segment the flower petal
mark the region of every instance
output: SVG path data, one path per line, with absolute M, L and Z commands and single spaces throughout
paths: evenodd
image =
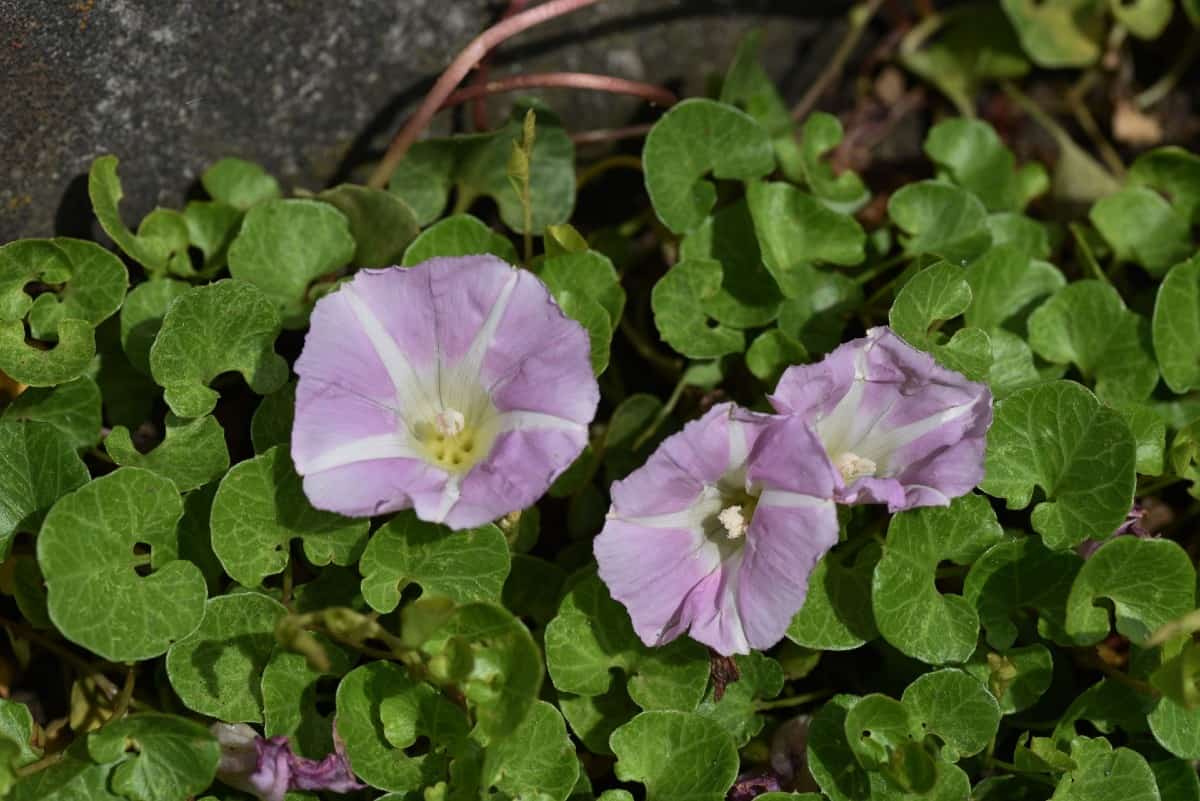
M 986 433 L 991 421 L 992 395 L 986 386 L 938 365 L 930 355 L 911 347 L 885 326 L 869 330 L 867 337 L 843 344 L 818 364 L 788 368 L 770 399 L 779 412 L 797 415 L 814 427 L 832 459 L 847 453 L 870 460 L 878 466 L 874 478 L 857 478 L 837 491 L 838 500 L 845 503 L 886 502 L 892 512 L 919 506 L 948 504 L 950 499 L 966 493 L 982 480 Z

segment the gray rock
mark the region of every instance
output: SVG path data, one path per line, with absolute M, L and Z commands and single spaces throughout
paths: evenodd
M 118 155 L 126 194 L 122 212 L 131 226 L 156 205 L 178 207 L 205 167 L 220 157 L 234 155 L 262 163 L 289 186 L 317 187 L 363 173 L 353 170 L 376 156 L 450 59 L 497 15 L 502 4 L 493 0 L 212 0 L 188 3 L 129 0 L 0 0 L 0 242 L 26 236 L 89 235 L 94 229 L 85 187 L 89 162 L 106 152 Z M 742 33 L 757 25 L 766 27 L 765 61 L 790 95 L 798 96 L 835 47 L 844 3 L 755 0 L 610 0 L 514 37 L 495 54 L 491 75 L 558 70 L 599 72 L 669 85 L 682 95 L 703 92 L 705 78 L 724 70 Z M 544 96 L 574 130 L 627 124 L 642 107 L 636 99 L 589 92 L 545 91 Z M 506 98 L 489 101 L 493 121 L 504 113 Z M 454 116 L 443 113 L 434 128 L 446 131 Z

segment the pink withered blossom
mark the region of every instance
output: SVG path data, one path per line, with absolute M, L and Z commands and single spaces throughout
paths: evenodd
M 315 507 L 351 516 L 368 516 L 410 508 L 421 518 L 459 529 L 477 526 L 533 504 L 584 448 L 600 394 L 590 366 L 588 333 L 576 322 L 565 316 L 539 278 L 489 255 L 431 259 L 407 269 L 364 270 L 315 305 L 303 351 L 294 368 L 299 376 L 291 452 L 308 497 Z
M 224 784 L 255 796 L 262 801 L 282 801 L 289 790 L 317 791 L 322 790 L 343 794 L 366 788 L 352 773 L 340 738 L 334 729 L 334 751 L 321 760 L 314 760 L 298 756 L 292 752 L 288 738 L 280 736 L 264 738 L 246 724 L 230 724 L 217 722 L 210 727 L 222 748 L 217 776 Z

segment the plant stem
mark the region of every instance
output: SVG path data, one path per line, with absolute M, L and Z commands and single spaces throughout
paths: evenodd
M 129 708 L 131 703 L 136 680 L 135 666 L 132 664 L 126 665 L 126 673 L 124 683 L 114 705 L 113 712 L 111 720 L 119 720 L 125 715 Z
M 623 317 L 619 323 L 619 329 L 624 335 L 640 356 L 665 375 L 673 377 L 677 376 L 683 368 L 683 360 L 674 359 L 658 351 L 627 318 Z
M 796 707 L 805 705 L 832 695 L 834 691 L 830 689 L 824 689 L 780 699 L 755 703 L 754 708 L 759 711 Z
M 1150 87 L 1135 97 L 1135 102 L 1139 109 L 1144 111 L 1154 106 L 1162 100 L 1171 92 L 1186 73 L 1192 62 L 1200 52 L 1200 30 L 1194 30 L 1174 63 L 1164 75 Z
M 534 88 L 557 88 L 580 89 L 635 96 L 660 106 L 670 106 L 677 102 L 676 96 L 665 88 L 652 84 L 599 74 L 568 72 L 553 72 L 512 76 L 462 88 L 449 95 L 440 106 L 439 110 L 455 106 L 473 99 L 495 94 Z
M 609 157 L 591 165 L 580 173 L 577 178 L 576 185 L 577 191 L 601 175 L 611 170 L 623 168 L 642 171 L 643 167 L 640 157 L 627 154 L 617 154 Z
M 441 106 L 471 70 L 496 46 L 519 33 L 554 18 L 601 2 L 601 0 L 550 0 L 545 3 L 505 19 L 483 32 L 464 48 L 443 73 L 412 116 L 393 141 L 368 181 L 368 186 L 377 189 L 385 188 L 396 167 Z
M 792 111 L 793 120 L 802 120 L 810 113 L 835 78 L 839 75 L 869 23 L 882 4 L 883 0 L 867 0 L 867 2 L 853 7 L 848 14 L 848 29 L 832 58 Z
M 601 143 L 644 136 L 653 127 L 650 123 L 614 128 L 593 130 L 574 133 L 570 137 L 575 145 Z
M 1122 159 L 1103 134 L 1090 110 L 1083 101 L 1084 96 L 1098 77 L 1098 73 L 1093 69 L 1084 74 L 1074 87 L 1066 93 L 1066 101 L 1077 121 L 1092 141 L 1102 160 L 1111 172 L 1118 177 L 1124 176 L 1125 169 Z
M 687 384 L 686 371 L 679 379 L 667 401 L 657 414 L 651 423 L 638 437 L 632 444 L 631 451 L 637 452 L 646 442 L 650 440 L 661 425 L 673 411 L 677 405 Z
M 905 262 L 910 258 L 909 254 L 902 253 L 880 262 L 874 266 L 860 273 L 852 279 L 855 284 L 863 285 L 896 266 Z
M 481 132 L 489 129 L 486 102 L 486 97 L 482 95 L 472 103 L 472 119 L 475 131 Z M 529 0 L 510 0 L 497 22 L 501 22 L 525 10 Z M 473 84 L 480 85 L 487 83 L 490 66 L 488 57 L 483 57 L 477 66 Z

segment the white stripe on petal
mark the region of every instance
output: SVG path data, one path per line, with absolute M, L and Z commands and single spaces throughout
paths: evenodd
M 748 450 L 744 425 L 739 421 L 731 417 L 728 421 L 729 457 L 727 468 L 727 472 L 745 471 Z
M 439 390 L 443 402 L 450 405 L 463 402 L 468 399 L 455 397 L 467 388 L 482 387 L 481 372 L 482 364 L 500 323 L 506 311 L 520 275 L 518 270 L 514 269 L 510 277 L 501 290 L 466 352 L 454 365 L 443 365 L 439 358 Z
M 714 487 L 705 487 L 704 491 L 687 507 L 679 511 L 655 515 L 633 516 L 609 515 L 614 518 L 638 526 L 660 529 L 683 529 L 700 531 L 705 520 L 718 514 L 723 506 L 720 492 Z
M 438 507 L 432 518 L 434 522 L 443 522 L 459 499 L 461 495 L 461 474 L 449 474 L 443 488 Z
M 570 419 L 547 413 L 521 410 L 505 412 L 498 415 L 496 419 L 499 426 L 497 433 L 516 431 L 541 430 L 561 430 L 586 432 L 586 425 Z
M 762 492 L 758 500 L 758 506 L 763 507 L 786 508 L 813 508 L 827 505 L 832 503 L 830 500 L 804 494 L 775 489 L 767 489 Z
M 887 463 L 896 451 L 944 425 L 964 416 L 972 409 L 974 400 L 900 427 L 893 428 L 889 430 L 877 430 L 874 435 L 865 439 L 861 447 L 862 455 L 866 455 L 881 465 Z
M 401 408 L 408 418 L 412 416 L 414 401 L 420 400 L 422 406 L 430 406 L 420 375 L 416 369 L 364 300 L 356 295 L 352 286 L 345 286 L 340 293 L 345 298 L 389 376 Z M 418 414 L 419 418 L 427 415 Z
M 304 474 L 311 474 L 360 462 L 384 459 L 423 459 L 422 455 L 407 444 L 398 434 L 388 433 L 345 442 L 307 461 L 303 466 Z

